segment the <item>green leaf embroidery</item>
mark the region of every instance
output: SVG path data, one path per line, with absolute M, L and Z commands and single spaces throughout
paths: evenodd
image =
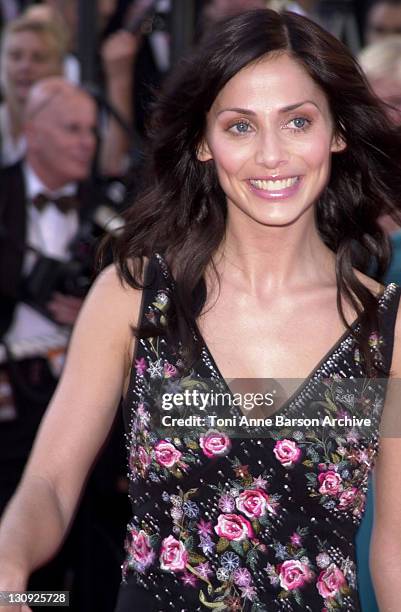
M 220 538 L 217 544 L 216 549 L 218 553 L 222 552 L 226 550 L 230 544 L 229 540 L 225 538 Z

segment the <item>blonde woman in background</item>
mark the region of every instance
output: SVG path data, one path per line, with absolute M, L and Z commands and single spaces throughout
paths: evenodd
M 65 37 L 59 35 L 59 29 L 54 24 L 21 17 L 9 23 L 4 32 L 2 40 L 0 61 L 1 67 L 1 82 L 3 98 L 3 102 L 0 107 L 1 166 L 11 166 L 21 159 L 25 152 L 25 143 L 22 134 L 22 128 L 25 106 L 30 89 L 37 81 L 50 76 L 61 75 L 65 50 Z

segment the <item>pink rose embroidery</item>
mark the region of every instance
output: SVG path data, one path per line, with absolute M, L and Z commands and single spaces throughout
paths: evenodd
M 340 569 L 332 562 L 325 570 L 321 572 L 318 578 L 316 585 L 320 595 L 325 599 L 328 598 L 334 598 L 337 594 L 341 588 L 347 584 L 344 575 Z
M 347 489 L 342 492 L 339 498 L 339 508 L 343 510 L 346 510 L 354 501 L 357 493 L 357 489 L 356 487 L 352 487 Z
M 164 467 L 169 468 L 173 467 L 181 458 L 182 454 L 174 445 L 166 441 L 162 440 L 163 441 L 159 441 L 155 448 L 155 456 L 158 463 Z
M 162 541 L 160 555 L 160 566 L 162 570 L 174 572 L 178 572 L 184 570 L 188 561 L 188 553 L 183 543 L 177 540 L 171 535 Z
M 318 476 L 318 480 L 320 484 L 319 492 L 325 495 L 337 495 L 343 489 L 342 480 L 341 476 L 337 473 L 331 470 L 324 473 L 320 473 Z
M 249 518 L 254 519 L 265 515 L 267 511 L 275 515 L 275 510 L 269 501 L 269 496 L 263 491 L 259 489 L 250 489 L 242 492 L 235 500 L 237 509 L 245 514 Z
M 277 441 L 273 450 L 274 453 L 279 462 L 285 467 L 291 467 L 300 459 L 301 455 L 301 450 L 294 441 L 286 439 L 282 440 Z
M 217 525 L 214 528 L 216 533 L 222 538 L 225 538 L 229 540 L 241 541 L 247 538 L 253 538 L 253 531 L 251 525 L 248 520 L 245 519 L 241 516 L 234 514 L 219 514 Z
M 210 458 L 216 456 L 223 456 L 227 454 L 231 446 L 230 440 L 226 434 L 216 431 L 211 431 L 200 437 L 199 443 L 205 455 Z
M 279 578 L 281 587 L 287 591 L 295 590 L 303 586 L 313 578 L 313 574 L 308 565 L 298 560 L 293 559 L 285 561 L 279 566 Z
M 132 557 L 135 567 L 139 572 L 143 572 L 154 560 L 155 554 L 151 546 L 149 537 L 143 530 L 137 531 L 136 529 L 132 529 L 130 533 L 131 537 L 131 543 L 129 547 L 129 552 Z

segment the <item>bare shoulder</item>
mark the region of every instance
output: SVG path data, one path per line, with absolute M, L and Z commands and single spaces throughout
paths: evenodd
M 92 287 L 87 297 L 81 312 L 81 315 L 78 321 L 78 328 L 81 318 L 85 319 L 86 327 L 89 323 L 89 328 L 101 326 L 104 331 L 113 329 L 115 332 L 117 328 L 126 329 L 136 325 L 140 308 L 142 291 L 134 288 L 121 278 L 115 265 L 110 265 L 101 272 Z
M 135 339 L 132 328 L 137 326 L 141 305 L 142 291 L 131 287 L 128 283 L 121 279 L 115 265 L 110 265 L 102 271 L 94 283 L 82 307 L 74 329 L 67 358 L 67 366 L 72 362 L 79 365 L 85 359 L 94 359 L 93 348 L 97 346 L 104 359 L 113 356 L 113 360 L 117 360 L 125 373 L 129 367 L 130 359 L 133 353 L 135 343 Z
M 88 297 L 91 302 L 101 302 L 102 306 L 108 308 L 113 308 L 117 307 L 120 310 L 127 308 L 132 310 L 132 306 L 139 304 L 141 297 L 141 291 L 135 289 L 129 285 L 126 281 L 122 279 L 115 265 L 113 264 L 103 270 L 96 280 Z

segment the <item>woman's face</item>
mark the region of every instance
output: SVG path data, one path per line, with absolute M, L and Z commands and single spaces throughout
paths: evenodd
M 345 145 L 334 136 L 333 123 L 325 95 L 301 66 L 286 54 L 262 60 L 243 69 L 232 78 L 219 93 L 208 114 L 206 136 L 198 151 L 198 158 L 202 161 L 213 160 L 221 186 L 226 195 L 229 215 L 243 216 L 265 225 L 289 225 L 308 212 L 312 215 L 314 205 L 329 180 L 331 154 L 343 149 Z
M 61 68 L 59 57 L 52 42 L 47 35 L 43 35 L 30 31 L 23 31 L 9 34 L 5 40 L 2 57 L 2 80 L 5 96 L 10 100 L 15 101 L 20 104 L 24 104 L 32 85 L 42 78 L 60 74 Z

